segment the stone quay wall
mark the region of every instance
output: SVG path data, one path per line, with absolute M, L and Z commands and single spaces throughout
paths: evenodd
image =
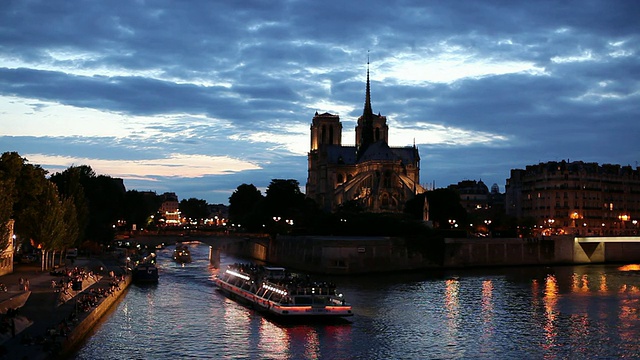
M 346 237 L 324 236 L 280 236 L 276 239 L 266 240 L 247 239 L 223 250 L 244 256 L 312 273 L 335 274 L 356 274 L 403 271 L 421 269 L 471 267 L 569 264 L 578 262 L 575 257 L 576 248 L 573 238 L 569 236 L 537 239 L 505 238 L 481 238 L 441 239 L 439 245 L 425 243 L 421 246 L 412 245 L 406 239 L 390 237 Z
M 88 335 L 93 328 L 110 309 L 126 292 L 132 281 L 132 275 L 128 274 L 124 276 L 124 281 L 120 283 L 120 290 L 116 289 L 111 295 L 101 299 L 97 306 L 85 315 L 74 327 L 62 344 L 62 353 L 68 355 L 77 348 Z
M 308 272 L 319 272 L 327 274 L 352 274 L 382 272 L 401 271 L 435 266 L 436 264 L 428 260 L 422 253 L 410 250 L 407 245 L 405 239 L 392 237 L 313 237 L 278 237 L 277 241 L 273 241 L 267 252 L 269 261 Z
M 536 265 L 569 264 L 574 262 L 574 242 L 572 237 L 556 237 L 552 238 L 535 238 L 531 239 L 513 238 L 491 238 L 445 239 L 445 251 L 443 259 L 443 267 L 495 266 Z

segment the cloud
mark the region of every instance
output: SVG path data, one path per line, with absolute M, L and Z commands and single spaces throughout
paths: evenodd
M 33 1 L 0 2 L 0 150 L 36 155 L 54 169 L 86 162 L 99 172 L 126 177 L 127 186 L 181 192 L 217 202 L 229 199 L 222 194 L 245 182 L 265 188 L 272 178 L 293 178 L 305 183 L 310 121 L 316 111 L 339 114 L 343 123 L 343 144 L 353 144 L 356 118 L 362 114 L 367 66 L 369 60 L 373 110 L 389 117 L 389 139 L 392 146 L 417 145 L 421 152 L 422 182 L 436 181 L 442 185 L 480 176 L 487 182 L 503 184 L 510 169 L 538 162 L 568 158 L 581 160 L 635 165 L 640 157 L 636 134 L 640 132 L 640 62 L 639 1 L 595 1 L 477 2 L 371 1 L 367 3 L 338 1 L 308 2 L 282 0 L 233 2 L 130 2 L 125 6 L 113 0 L 98 2 Z

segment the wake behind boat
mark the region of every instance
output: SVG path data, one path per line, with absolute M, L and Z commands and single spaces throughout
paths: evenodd
M 257 310 L 282 320 L 287 319 L 304 319 L 308 320 L 337 319 L 353 316 L 351 305 L 345 302 L 342 295 L 337 292 L 334 284 L 323 282 L 313 282 L 308 277 L 290 276 L 283 267 L 270 267 L 247 264 L 233 264 L 215 277 L 214 281 L 220 291 L 229 297 L 249 305 Z

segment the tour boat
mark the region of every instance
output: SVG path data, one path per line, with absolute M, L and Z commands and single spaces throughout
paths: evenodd
M 312 281 L 306 276 L 293 276 L 281 267 L 271 267 L 248 264 L 234 264 L 218 274 L 213 280 L 221 292 L 233 299 L 246 304 L 261 312 L 279 319 L 341 319 L 346 317 L 353 316 L 352 308 L 336 290 L 335 285 L 327 282 Z
M 190 251 L 187 245 L 181 244 L 183 243 L 177 243 L 173 254 L 173 258 L 176 262 L 181 263 L 189 263 L 192 261 Z

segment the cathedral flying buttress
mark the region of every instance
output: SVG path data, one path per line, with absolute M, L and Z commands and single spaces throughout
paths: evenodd
M 415 145 L 406 147 L 389 147 L 388 142 L 388 134 L 387 117 L 372 112 L 369 73 L 367 68 L 364 113 L 357 119 L 355 146 L 342 146 L 342 124 L 338 115 L 327 113 L 316 113 L 312 120 L 310 132 L 311 136 L 310 150 L 308 154 L 308 177 L 306 185 L 306 196 L 315 200 L 326 211 L 335 211 L 351 202 L 357 204 L 367 212 L 403 212 L 405 203 L 424 190 L 419 184 L 420 161 L 419 152 Z

